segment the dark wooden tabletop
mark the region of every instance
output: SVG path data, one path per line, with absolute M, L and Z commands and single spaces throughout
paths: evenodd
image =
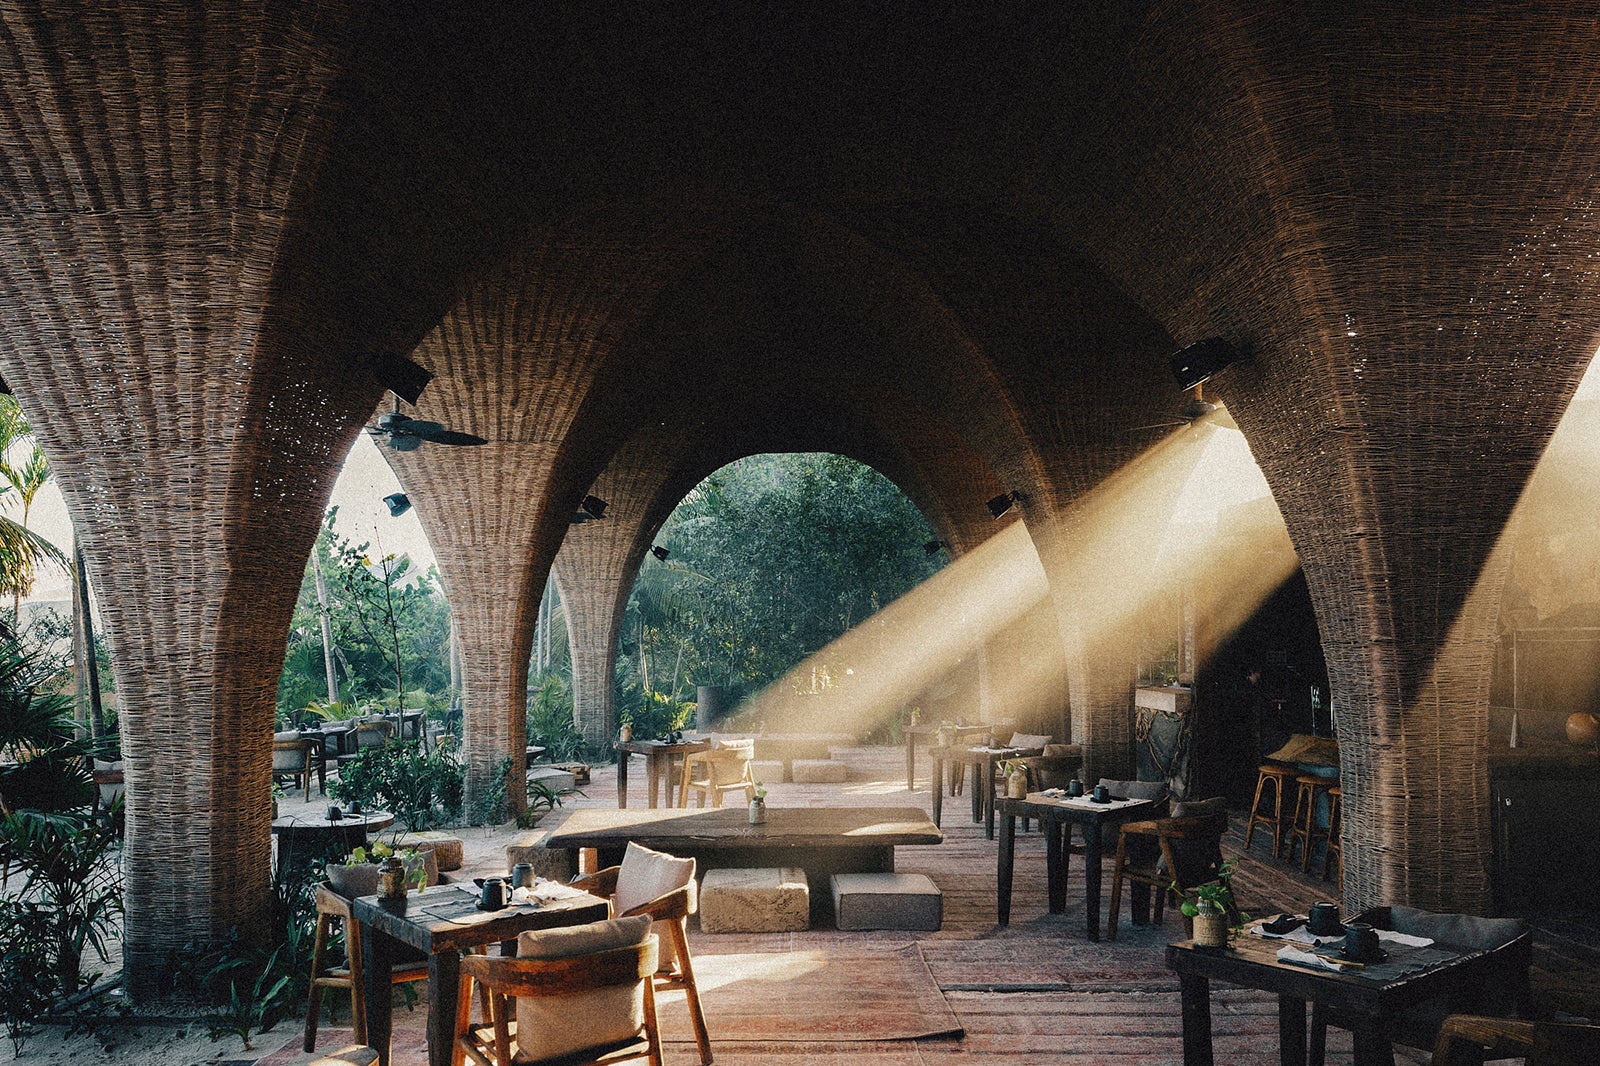
M 384 829 L 394 825 L 396 815 L 385 811 L 369 811 L 357 814 L 345 812 L 340 819 L 330 820 L 325 809 L 284 815 L 271 822 L 274 832 L 284 830 L 350 830 L 363 829 L 368 832 Z
M 743 844 L 772 847 L 876 847 L 941 843 L 944 836 L 921 808 L 825 807 L 787 808 L 769 806 L 765 824 L 751 825 L 745 807 L 695 809 L 618 810 L 588 809 L 574 811 L 547 841 L 550 847 L 596 847 L 619 846 L 631 839 L 647 839 L 654 848 L 729 847 Z
M 403 901 L 383 901 L 374 896 L 356 898 L 352 906 L 354 918 L 430 954 L 515 939 L 523 931 L 581 924 L 608 918 L 607 900 L 584 893 L 534 905 L 518 904 L 494 911 L 479 910 L 476 885 L 444 884 L 408 894 Z

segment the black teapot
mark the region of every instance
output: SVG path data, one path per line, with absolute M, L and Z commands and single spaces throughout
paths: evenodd
M 512 887 L 506 879 L 499 877 L 475 878 L 473 882 L 481 888 L 478 906 L 481 910 L 490 911 L 502 909 L 509 905 L 512 897 Z

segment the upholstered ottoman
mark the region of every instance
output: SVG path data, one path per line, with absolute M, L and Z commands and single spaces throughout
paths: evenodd
M 942 927 L 942 892 L 926 874 L 875 872 L 834 874 L 832 878 L 832 891 L 837 927 L 841 931 L 902 930 L 936 931 Z
M 550 835 L 550 830 L 534 830 L 521 836 L 513 843 L 506 846 L 506 866 L 508 873 L 515 864 L 525 862 L 532 865 L 536 876 L 565 883 L 575 877 L 579 871 L 576 850 L 569 848 L 549 848 L 547 842 Z
M 750 763 L 752 779 L 767 785 L 786 782 L 788 778 L 787 765 L 779 760 L 755 760 Z
M 809 928 L 810 904 L 807 876 L 803 868 L 725 868 L 708 870 L 702 882 L 699 897 L 699 915 L 701 931 L 709 933 L 802 931 Z
M 401 839 L 401 846 L 433 851 L 440 871 L 452 871 L 461 869 L 464 864 L 464 842 L 459 838 L 437 831 L 426 831 L 417 833 L 410 833 Z
M 791 774 L 793 783 L 843 783 L 846 779 L 847 770 L 843 763 L 832 760 L 814 760 L 794 759 L 791 764 Z

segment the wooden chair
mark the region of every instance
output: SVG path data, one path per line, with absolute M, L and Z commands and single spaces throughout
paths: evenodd
M 643 1058 L 654 1066 L 662 1064 L 653 979 L 658 967 L 658 939 L 650 935 L 643 943 L 560 959 L 539 959 L 470 955 L 462 959 L 460 996 L 456 1024 L 456 1054 L 480 1066 L 506 1066 L 558 1061 L 563 1066 L 599 1066 Z M 563 996 L 637 984 L 643 993 L 643 1024 L 631 1038 L 548 1059 L 529 1058 L 516 1043 L 517 1027 L 513 1017 L 515 999 Z M 484 1025 L 472 1026 L 470 1018 L 473 985 L 485 990 L 488 1009 Z
M 394 721 L 384 720 L 360 722 L 352 731 L 346 742 L 350 747 L 350 753 L 340 756 L 339 761 L 342 764 L 356 757 L 365 750 L 386 746 L 395 734 L 396 728 Z
M 289 777 L 296 787 L 304 786 L 307 801 L 311 798 L 312 774 L 322 772 L 322 764 L 320 759 L 321 747 L 319 741 L 303 738 L 275 738 L 273 744 L 273 777 Z M 327 793 L 323 779 L 323 793 Z
M 1123 882 L 1128 881 L 1155 889 L 1155 924 L 1162 922 L 1165 899 L 1170 890 L 1175 896 L 1215 878 L 1221 863 L 1220 841 L 1229 824 L 1224 797 L 1204 801 L 1174 804 L 1172 817 L 1133 822 L 1121 825 L 1116 852 L 1108 925 L 1108 940 L 1116 940 Z
M 351 993 L 354 1036 L 357 1045 L 364 1045 L 368 1039 L 364 995 L 361 926 L 351 915 L 350 900 L 324 883 L 316 887 L 315 902 L 318 915 L 311 966 L 311 978 L 303 1044 L 304 1052 L 314 1052 L 321 1003 L 326 989 L 345 989 Z M 328 943 L 335 920 L 342 923 L 348 966 L 336 968 L 327 965 Z M 428 966 L 426 957 L 396 965 L 391 976 L 391 984 L 428 979 Z
M 1568 1023 L 1534 1022 L 1470 1015 L 1451 1015 L 1444 1020 L 1433 1050 L 1433 1066 L 1479 1066 L 1489 1060 L 1525 1057 L 1529 1066 L 1583 1066 L 1600 1062 L 1600 1025 Z
M 693 790 L 698 793 L 698 806 L 704 808 L 709 795 L 713 807 L 722 807 L 724 793 L 743 791 L 747 802 L 755 798 L 755 785 L 751 772 L 753 746 L 752 742 L 748 744 L 730 745 L 702 752 L 688 753 L 684 759 L 678 802 L 679 807 L 687 807 L 689 791 Z
M 713 1058 L 707 1029 L 686 936 L 688 916 L 697 912 L 697 884 L 691 873 L 687 883 L 646 903 L 637 905 L 614 917 L 648 914 L 655 920 L 653 928 L 657 935 L 666 934 L 667 949 L 660 952 L 660 967 L 654 975 L 654 985 L 659 990 L 683 990 L 702 1065 L 709 1066 Z M 607 899 L 615 899 L 621 866 L 613 866 L 572 880 L 572 886 Z

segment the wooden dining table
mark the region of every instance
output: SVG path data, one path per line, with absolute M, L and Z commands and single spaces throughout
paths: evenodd
M 711 740 L 689 740 L 673 743 L 657 740 L 618 741 L 616 747 L 618 754 L 617 783 L 618 808 L 626 808 L 628 797 L 628 766 L 632 753 L 645 756 L 649 808 L 657 808 L 658 784 L 663 786 L 666 807 L 673 806 L 673 789 L 678 783 L 676 769 L 686 755 L 711 750 Z
M 403 900 L 389 901 L 371 895 L 352 900 L 352 917 L 363 925 L 364 972 L 368 1043 L 379 1053 L 379 1066 L 389 1066 L 392 1035 L 392 995 L 390 975 L 403 943 L 427 954 L 429 971 L 427 1030 L 429 1066 L 450 1066 L 459 1000 L 460 960 L 463 951 L 500 943 L 501 955 L 515 955 L 517 938 L 522 932 L 599 921 L 608 918 L 608 901 L 573 889 L 556 899 L 536 905 L 517 904 L 493 911 L 479 910 L 477 888 L 470 883 L 440 885 L 408 894 Z

